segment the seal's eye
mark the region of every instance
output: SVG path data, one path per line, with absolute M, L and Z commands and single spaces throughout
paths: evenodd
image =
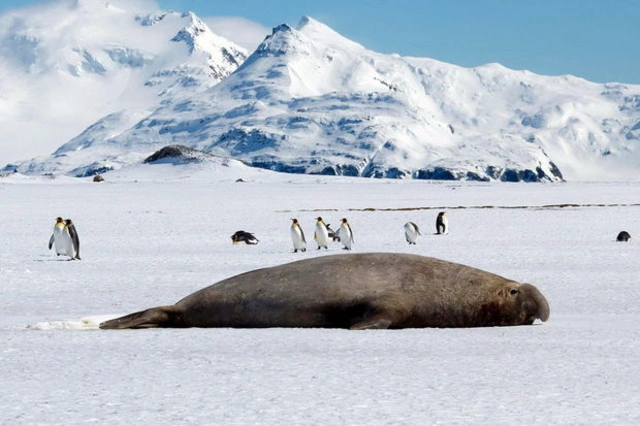
M 515 289 L 511 289 L 510 292 L 511 295 L 515 295 L 519 293 L 519 290 L 514 288 Z

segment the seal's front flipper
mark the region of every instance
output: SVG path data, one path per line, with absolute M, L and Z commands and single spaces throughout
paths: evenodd
M 355 324 L 350 327 L 351 330 L 381 329 L 388 329 L 392 322 L 392 321 L 386 318 L 379 316 L 375 315 Z
M 148 328 L 175 327 L 175 320 L 178 310 L 175 306 L 163 306 L 149 309 L 104 322 L 98 326 L 102 329 L 131 329 Z

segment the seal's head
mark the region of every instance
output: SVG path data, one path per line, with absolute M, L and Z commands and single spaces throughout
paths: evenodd
M 550 315 L 550 309 L 547 300 L 535 286 L 526 283 L 522 284 L 514 282 L 507 282 L 497 292 L 500 308 L 502 318 L 499 325 L 530 325 L 537 319 L 543 321 L 547 321 Z

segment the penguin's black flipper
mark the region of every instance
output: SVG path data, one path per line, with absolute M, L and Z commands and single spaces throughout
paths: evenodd
M 131 314 L 104 322 L 99 325 L 100 329 L 130 329 L 153 328 L 158 328 L 175 327 L 175 318 L 179 313 L 179 309 L 173 305 L 171 306 L 163 306 L 149 309 Z

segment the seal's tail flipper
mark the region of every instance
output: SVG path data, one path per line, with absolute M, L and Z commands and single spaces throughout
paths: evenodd
M 175 320 L 178 310 L 175 306 L 162 306 L 138 312 L 104 322 L 98 326 L 102 329 L 129 329 L 150 328 L 175 327 Z

